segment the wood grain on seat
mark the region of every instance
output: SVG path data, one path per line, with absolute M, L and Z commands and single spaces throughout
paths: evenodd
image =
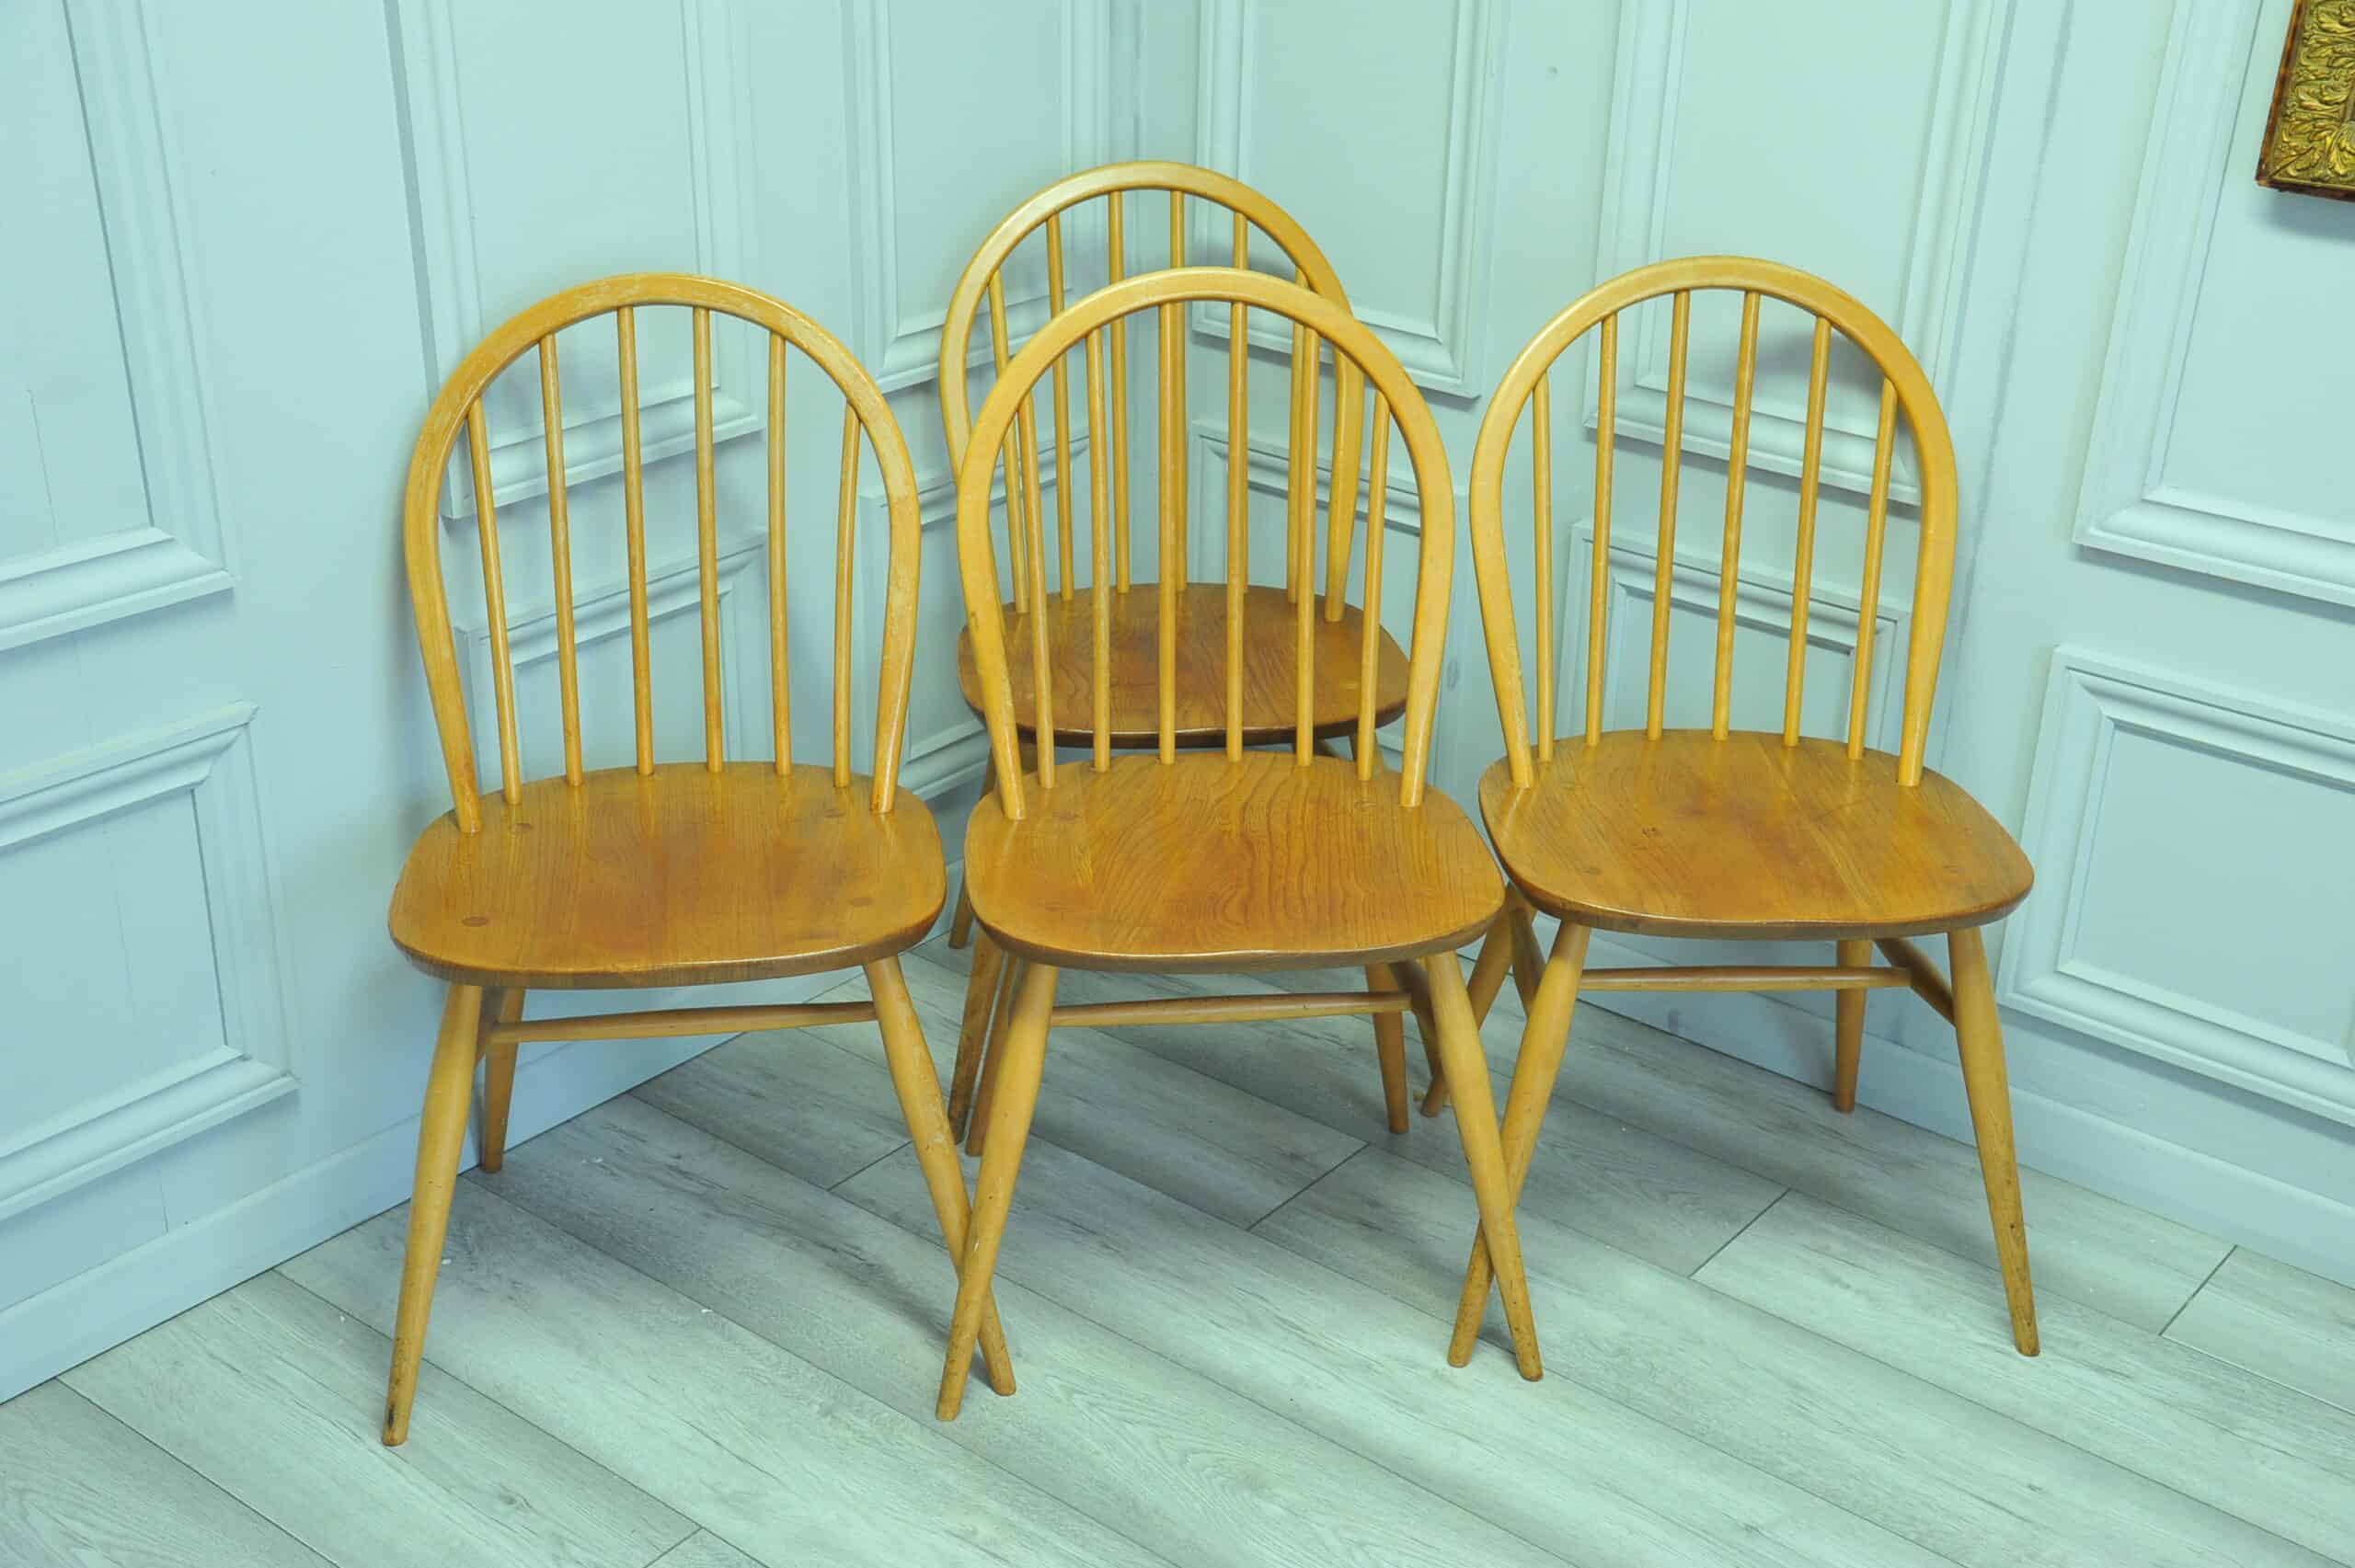
M 1557 742 L 1551 760 L 1535 762 L 1533 788 L 1514 791 L 1507 761 L 1493 764 L 1481 780 L 1481 809 L 1499 853 L 1521 890 L 1546 912 L 1603 930 L 1688 937 L 1828 939 L 1928 933 L 1999 919 L 2028 893 L 2033 870 L 2012 837 L 1958 784 L 1926 769 L 1916 786 L 1898 784 L 1896 757 L 1873 750 L 1852 761 L 1840 742 L 1750 732 L 1664 731 L 1657 739 L 1635 730 L 1605 732 L 1591 746 L 1573 737 Z
M 1033 961 L 1100 969 L 1171 970 L 1358 966 L 1451 949 L 1481 932 L 1500 910 L 1504 885 L 1476 828 L 1458 806 L 1433 791 L 1416 807 L 1403 807 L 1395 773 L 1360 781 L 1350 762 L 1319 756 L 1304 766 L 1286 753 L 1247 752 L 1240 760 L 1188 752 L 1166 765 L 1147 755 L 1119 759 L 1103 773 L 1080 761 L 1059 767 L 1052 789 L 1032 789 L 1025 818 L 1008 821 L 994 795 L 976 806 L 968 836 L 966 872 L 979 921 L 1005 948 Z
M 1243 742 L 1252 746 L 1288 742 L 1294 737 L 1297 610 L 1280 586 L 1249 585 L 1245 595 Z M 1224 679 L 1226 624 L 1223 585 L 1202 583 L 1185 586 L 1178 600 L 1178 666 L 1175 724 L 1178 747 L 1220 746 L 1226 734 Z M 1124 750 L 1156 745 L 1159 721 L 1157 681 L 1158 589 L 1147 581 L 1113 596 L 1109 619 L 1111 745 Z M 1093 604 L 1085 590 L 1069 599 L 1050 597 L 1045 610 L 1057 741 L 1087 746 L 1093 738 Z M 1345 605 L 1338 621 L 1315 618 L 1313 728 L 1319 737 L 1340 737 L 1354 730 L 1359 717 L 1361 610 Z M 1017 725 L 1028 735 L 1037 729 L 1032 633 L 1028 616 L 1009 603 L 1004 611 Z M 1407 658 L 1386 630 L 1380 635 L 1375 699 L 1376 725 L 1396 718 L 1407 703 Z M 960 692 L 977 712 L 982 706 L 969 633 L 960 633 L 956 654 Z
M 537 989 L 639 987 L 753 979 L 835 969 L 902 950 L 926 931 L 945 901 L 945 875 L 938 832 L 923 802 L 902 788 L 890 814 L 871 810 L 872 780 L 860 775 L 837 787 L 828 768 L 798 765 L 781 777 L 768 762 L 739 762 L 713 773 L 698 762 L 587 773 L 577 786 L 559 777 L 527 784 L 517 805 L 485 795 L 481 831 L 465 834 L 447 813 L 429 827 L 413 848 L 393 897 L 391 936 L 420 967 L 452 981 Z

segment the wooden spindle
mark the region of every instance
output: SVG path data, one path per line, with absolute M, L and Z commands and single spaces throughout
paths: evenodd
M 786 518 L 786 395 L 787 344 L 783 336 L 772 333 L 769 338 L 768 379 L 767 483 L 768 487 L 767 555 L 773 716 L 774 767 L 778 776 L 786 776 L 791 769 L 789 648 L 787 615 L 787 588 Z
M 1102 328 L 1087 337 L 1086 344 L 1086 388 L 1091 495 L 1091 531 L 1090 583 L 1094 602 L 1094 767 L 1099 773 L 1109 769 L 1110 758 L 1110 581 L 1109 560 L 1110 511 L 1105 443 L 1104 334 Z
M 1540 373 L 1533 389 L 1532 414 L 1534 445 L 1532 468 L 1537 648 L 1537 753 L 1540 761 L 1551 761 L 1556 723 L 1556 646 L 1554 579 L 1550 392 L 1550 373 Z
M 1109 324 L 1110 338 L 1110 405 L 1111 469 L 1118 589 L 1125 592 L 1131 584 L 1130 469 L 1127 394 L 1128 382 L 1127 344 L 1130 321 L 1124 316 Z M 1116 190 L 1109 195 L 1108 284 L 1120 282 L 1125 276 L 1124 193 Z M 1097 440 L 1091 427 L 1091 444 Z
M 1852 760 L 1860 759 L 1864 751 L 1887 509 L 1895 441 L 1896 390 L 1893 382 L 1884 380 L 1876 434 L 1875 460 L 1869 498 L 1847 743 L 1847 754 Z
M 476 504 L 493 667 L 495 702 L 501 765 L 501 794 L 510 806 L 520 803 L 523 784 L 515 713 L 515 698 L 506 605 L 496 523 L 485 414 L 478 395 L 468 408 L 469 456 Z
M 1288 601 L 1296 601 L 1302 592 L 1294 537 L 1302 526 L 1303 509 L 1313 509 L 1314 467 L 1312 448 L 1304 434 L 1307 402 L 1315 378 L 1304 372 L 1307 352 L 1307 328 L 1295 322 L 1292 329 L 1292 376 L 1288 406 L 1285 584 Z M 1295 284 L 1305 287 L 1305 273 L 1295 272 Z
M 1182 346 L 1178 306 L 1165 303 L 1158 312 L 1160 375 L 1159 485 L 1162 523 L 1157 532 L 1159 564 L 1157 615 L 1157 673 L 1158 741 L 1161 761 L 1175 761 L 1175 700 L 1178 560 L 1182 544 L 1172 521 L 1176 508 L 1183 504 L 1180 485 L 1183 433 L 1179 390 L 1183 383 Z
M 1346 606 L 1347 579 L 1352 553 L 1351 542 L 1357 512 L 1361 415 L 1356 416 L 1364 379 L 1361 366 L 1336 355 L 1336 422 L 1331 475 L 1327 502 L 1327 555 L 1324 612 L 1326 621 L 1338 623 Z
M 1058 561 L 1058 592 L 1067 601 L 1073 597 L 1074 543 L 1071 472 L 1072 468 L 1067 353 L 1057 356 L 1051 367 L 1051 379 L 1057 470 Z M 1046 221 L 1050 313 L 1059 316 L 1064 309 L 1063 260 L 1059 214 L 1051 214 Z
M 1014 581 L 1014 605 L 1018 615 L 1028 609 L 1028 525 L 1024 509 L 1024 480 L 1035 451 L 1024 452 L 1018 429 L 1009 429 L 1004 446 L 1005 471 L 1005 509 L 1010 571 Z M 998 382 L 1004 382 L 1011 355 L 1002 279 L 994 272 L 988 280 L 988 303 L 992 326 L 994 364 Z
M 1831 325 L 1819 316 L 1814 326 L 1795 548 L 1792 619 L 1789 643 L 1783 736 L 1784 745 L 1795 746 L 1799 737 L 1808 642 L 1807 632 L 1811 599 L 1811 578 L 1816 532 L 1828 374 Z
M 1307 766 L 1315 750 L 1314 668 L 1315 596 L 1315 514 L 1313 489 L 1298 508 L 1292 547 L 1297 553 L 1294 578 L 1300 588 L 1295 597 L 1296 639 L 1295 686 L 1296 699 L 1296 765 Z M 1318 439 L 1318 409 L 1314 392 L 1321 374 L 1321 340 L 1312 329 L 1305 338 L 1311 390 L 1304 428 L 1305 449 L 1313 454 Z M 1337 367 L 1343 360 L 1338 345 L 1335 351 Z
M 582 772 L 578 670 L 566 472 L 564 461 L 560 383 L 554 333 L 538 339 L 538 348 L 549 493 L 549 521 L 566 780 L 579 784 Z
M 693 307 L 695 460 L 700 604 L 706 770 L 718 773 L 724 763 L 724 742 L 721 684 L 716 508 L 716 486 L 711 384 L 711 326 L 708 307 Z
M 1358 778 L 1372 779 L 1378 757 L 1375 737 L 1376 681 L 1382 636 L 1381 613 L 1390 418 L 1387 398 L 1377 390 L 1373 407 L 1373 439 L 1368 483 L 1366 562 L 1359 666 L 1360 697 L 1355 750 Z
M 1614 311 L 1602 320 L 1599 350 L 1598 424 L 1595 463 L 1593 542 L 1591 573 L 1584 737 L 1588 745 L 1598 745 L 1602 731 L 1606 636 L 1610 578 L 1609 563 L 1614 461 L 1615 454 L 1615 398 L 1617 373 L 1618 315 Z
M 1667 676 L 1666 667 L 1673 573 L 1676 514 L 1689 338 L 1691 296 L 1689 290 L 1678 290 L 1673 300 L 1669 383 L 1665 414 L 1660 503 L 1652 625 L 1647 717 L 1647 736 L 1656 738 L 1662 733 Z
M 1177 361 L 1174 386 L 1177 464 L 1174 473 L 1174 507 L 1165 513 L 1164 530 L 1175 530 L 1177 548 L 1174 555 L 1165 550 L 1164 578 L 1167 578 L 1173 559 L 1179 582 L 1184 582 L 1189 558 L 1189 501 L 1188 477 L 1184 465 L 1188 387 L 1184 359 L 1183 306 L 1172 304 L 1164 307 L 1165 319 L 1178 328 L 1168 335 Z M 1170 190 L 1170 266 L 1181 269 L 1185 264 L 1184 192 Z
M 844 417 L 839 484 L 834 611 L 833 720 L 833 782 L 838 788 L 848 786 L 851 777 L 851 722 L 854 616 L 854 567 L 856 549 L 856 491 L 862 429 L 856 408 L 846 405 Z
M 1742 516 L 1755 371 L 1757 334 L 1761 296 L 1753 291 L 1745 292 L 1737 361 L 1736 389 L 1729 443 L 1725 523 L 1720 556 L 1720 584 L 1717 623 L 1712 714 L 1712 735 L 1723 739 L 1729 731 Z
M 1247 512 L 1247 355 L 1230 356 L 1227 409 L 1225 591 L 1225 691 L 1226 753 L 1230 760 L 1239 759 L 1243 750 L 1243 657 L 1246 589 L 1249 574 Z M 1230 309 L 1230 343 L 1243 343 L 1247 330 L 1246 307 L 1237 302 Z M 1236 223 L 1239 244 L 1245 223 L 1238 215 Z
M 1053 788 L 1056 749 L 1044 564 L 1043 520 L 1035 506 L 1030 512 L 1028 564 L 1034 612 L 1029 616 L 1034 688 L 1035 731 L 1038 775 L 1041 789 Z
M 637 771 L 642 775 L 652 773 L 653 744 L 650 678 L 650 643 L 644 514 L 643 472 L 634 307 L 623 306 L 615 312 L 621 404 L 621 432 L 625 486 L 626 530 L 629 592 Z

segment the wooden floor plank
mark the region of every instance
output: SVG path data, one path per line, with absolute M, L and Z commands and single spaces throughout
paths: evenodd
M 1507 1356 L 1484 1354 L 1461 1371 L 1444 1364 L 1446 1326 L 1387 1297 L 1051 1144 L 1031 1141 L 1000 1261 L 999 1273 L 1278 1411 L 1529 1540 L 1591 1568 L 1719 1562 L 1821 1567 L 1932 1563 L 1941 1558 L 1560 1377 L 1524 1384 Z M 912 1153 L 894 1154 L 836 1189 L 911 1228 L 931 1229 L 929 1207 Z M 1476 1210 L 1467 1189 L 1458 1216 L 1468 1236 Z
M 1453 1564 L 1557 1564 L 1560 1561 L 1304 1428 L 1010 1283 L 998 1290 L 1022 1391 L 1007 1400 L 975 1392 L 943 1435 L 1178 1562 Z M 535 1140 L 484 1183 L 524 1207 L 914 1417 L 929 1423 L 955 1277 L 940 1246 L 649 1107 L 618 1100 Z
M 718 1538 L 705 1531 L 698 1532 L 655 1562 L 649 1568 L 758 1568 L 753 1560 Z
M 1593 1006 L 1579 1009 L 1557 1093 L 1971 1260 L 1993 1264 L 1993 1240 L 1976 1152 L 1966 1145 L 1868 1109 L 1837 1114 L 1823 1092 Z M 2229 1250 L 2223 1242 L 2056 1178 L 2023 1169 L 2021 1176 L 2031 1262 L 2041 1291 L 2066 1295 L 2154 1333 L 2163 1327 Z M 1517 1040 L 1522 1019 L 1508 986 L 1484 1034 L 1494 1054 L 1500 1027 L 1507 1041 Z
M 1233 1223 L 1247 1226 L 1362 1146 L 1360 1139 L 1140 1050 L 1109 1030 L 1056 1029 L 1051 1038 L 1034 1125 L 1036 1133 Z M 965 985 L 964 975 L 918 957 L 902 967 L 944 1083 L 952 1066 Z M 832 1031 L 830 1037 L 882 1068 L 881 1040 L 872 1029 Z M 1369 1033 L 1366 1070 L 1374 1071 Z
M 631 1093 L 649 1104 L 686 1117 L 744 1148 L 757 1144 L 770 1162 L 819 1186 L 829 1186 L 907 1141 L 908 1132 L 879 1050 L 869 1070 L 844 1072 L 826 1036 L 861 1031 L 873 1037 L 877 1026 L 871 1023 L 817 1030 L 802 1029 L 741 1036 L 638 1087 Z M 864 998 L 864 985 L 842 994 Z
M 243 1568 L 327 1568 L 327 1561 L 67 1388 L 52 1379 L 0 1404 L 0 1561 L 14 1568 L 160 1568 L 179 1564 L 236 1564 Z
M 1524 1205 L 1520 1221 L 1534 1309 L 1546 1342 L 1548 1377 L 1568 1377 L 1962 1563 L 1997 1568 L 2080 1568 L 2086 1564 L 2313 1563 L 2318 1560 L 2246 1523 L 1698 1283 L 1564 1228 Z M 1453 1320 L 1469 1237 L 1461 1194 L 1436 1174 L 1370 1150 L 1282 1208 L 1257 1231 L 1444 1320 Z M 1489 1333 L 1499 1347 L 1508 1343 L 1492 1299 Z
M 1702 1281 L 2326 1555 L 2343 1558 L 2355 1549 L 2355 1415 L 2062 1297 L 2039 1302 L 2045 1354 L 2032 1360 L 2014 1353 L 1996 1274 L 1844 1211 L 1796 1196 L 1784 1199 L 1698 1274 Z
M 1779 1185 L 1570 1101 L 1556 1099 L 1530 1170 L 1524 1202 L 1551 1204 L 1567 1223 L 1661 1265 L 1688 1272 L 1712 1254 L 1784 1190 Z M 1341 1130 L 1355 1129 L 1374 1146 L 1469 1184 L 1453 1116 L 1412 1117 L 1407 1134 L 1387 1133 L 1370 1029 L 1362 1018 L 1344 1018 L 1229 1025 L 1131 1025 L 1114 1032 L 1124 1042 Z M 1317 989 L 1342 989 L 1350 978 L 1337 971 L 1304 976 L 1178 977 L 1071 975 L 1064 981 L 1074 1000 L 1102 1000 L 1120 995 L 1183 994 L 1189 988 L 1251 993 L 1277 991 L 1269 979 L 1319 982 Z M 1420 1051 L 1410 1050 L 1410 1074 L 1418 1097 L 1426 1080 Z M 1500 1069 L 1492 1084 L 1500 1106 L 1509 1083 L 1509 1070 Z
M 569 1236 L 469 1181 L 460 1183 L 428 1344 L 429 1358 L 772 1568 L 819 1562 L 898 1567 L 910 1562 L 1160 1562 L 1153 1554 L 767 1341 Z M 391 1321 L 406 1225 L 404 1206 L 281 1265 L 291 1278 L 383 1330 Z M 436 1441 L 437 1413 L 420 1399 L 410 1443 Z
M 428 1366 L 418 1395 L 435 1413 L 431 1438 L 389 1450 L 379 1441 L 380 1404 L 391 1343 L 384 1335 L 285 1278 L 266 1273 L 66 1373 L 67 1385 L 322 1554 L 350 1568 L 440 1568 L 474 1561 L 580 1568 L 637 1568 L 692 1533 L 692 1524 L 488 1399 Z
M 2167 1330 L 2167 1337 L 2350 1411 L 2355 1411 L 2355 1290 L 2243 1249 L 2235 1250 Z

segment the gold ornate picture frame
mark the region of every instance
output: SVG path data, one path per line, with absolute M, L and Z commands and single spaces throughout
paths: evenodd
M 2261 146 L 2257 181 L 2270 189 L 2355 200 L 2355 0 L 2297 0 L 2292 14 L 2286 43 Z

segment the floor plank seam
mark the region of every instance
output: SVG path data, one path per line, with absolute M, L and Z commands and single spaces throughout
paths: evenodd
M 2169 1316 L 2165 1322 L 2156 1332 L 2157 1337 L 2165 1338 L 2177 1322 L 2240 1248 L 2229 1246 L 2224 1254 Z
M 51 1379 L 63 1391 L 151 1449 L 167 1464 L 184 1471 L 201 1487 L 217 1494 L 233 1507 L 253 1516 L 301 1550 L 344 1568 L 361 1568 L 339 1556 L 301 1538 L 275 1518 L 236 1495 L 142 1431 L 60 1379 Z
M 2260 1520 L 2249 1517 L 2246 1514 L 2223 1504 L 2195 1497 L 2129 1459 L 2098 1453 L 2068 1436 L 2006 1412 L 1969 1391 L 1966 1379 L 1961 1386 L 1932 1381 L 1860 1345 L 1849 1345 L 1845 1341 L 1827 1340 L 1831 1345 L 1841 1345 L 1901 1376 L 1939 1390 L 1982 1409 L 1996 1418 L 2024 1427 L 2119 1471 L 2131 1474 L 2187 1500 L 2194 1505 L 2237 1521 L 2296 1551 L 2308 1551 L 2327 1561 L 2347 1562 L 2306 1548 Z M 2062 1297 L 2085 1310 L 2110 1318 L 2127 1332 L 2158 1337 L 2150 1331 L 2103 1311 L 2100 1308 Z M 1805 1333 L 1815 1333 L 1813 1327 L 1770 1307 L 1745 1302 Z M 1720 1291 L 1729 1300 L 1744 1301 L 1742 1298 Z M 1714 1290 L 1717 1288 L 1696 1279 L 1695 1283 Z M 1991 1275 L 1993 1268 L 1981 1264 Z
M 1696 1279 L 1697 1275 L 1753 1227 L 1792 1192 L 1786 1185 L 1738 1229 L 1712 1250 L 1708 1256 L 1685 1272 L 1685 1277 Z M 1591 1239 L 1612 1244 L 1605 1238 L 1592 1237 Z M 1582 1235 L 1587 1233 L 1574 1227 L 1568 1227 Z
M 682 1509 L 677 1509 L 587 1454 L 574 1444 L 434 1359 L 429 1351 L 420 1363 L 533 1430 L 541 1433 L 549 1442 L 568 1452 L 590 1470 L 608 1478 L 614 1485 L 625 1488 L 677 1515 L 690 1526 L 687 1533 L 662 1549 L 654 1562 L 675 1551 L 699 1532 L 717 1534 Z M 339 1318 L 352 1318 L 341 1307 L 276 1266 L 266 1271 L 337 1312 Z M 389 1362 L 392 1339 L 363 1320 L 352 1319 L 384 1342 L 385 1359 Z M 324 1246 L 337 1239 L 332 1237 L 317 1244 Z M 373 1568 L 370 1565 L 350 1565 L 354 1568 Z M 377 1216 L 359 1223 L 371 1223 Z
M 1053 1496 L 1047 1489 L 1008 1469 L 989 1454 L 959 1439 L 955 1424 L 919 1419 L 906 1413 L 823 1365 L 782 1344 L 719 1307 L 710 1306 L 701 1298 L 646 1270 L 540 1213 L 526 1203 L 507 1196 L 484 1185 L 480 1189 L 484 1195 L 529 1218 L 533 1223 L 544 1226 L 602 1255 L 681 1299 L 693 1302 L 703 1310 L 722 1319 L 769 1345 L 778 1353 L 800 1363 L 864 1401 L 870 1402 L 881 1413 L 925 1431 L 939 1435 L 1016 1485 Z M 1102 1526 L 1109 1533 L 1130 1544 L 1147 1559 L 1166 1562 L 1169 1559 L 1135 1539 L 1112 1520 L 1100 1517 L 1094 1512 L 1069 1499 L 1058 1498 L 1065 1506 Z M 716 1528 L 684 1507 L 666 1503 L 663 1504 L 695 1523 L 698 1528 L 716 1536 L 720 1534 Z M 764 1159 L 763 1162 L 790 1177 L 792 1173 Z M 684 1125 L 703 1131 L 698 1125 L 674 1117 Z M 787 1478 L 776 1477 L 779 1486 L 793 1484 Z M 672 1113 L 649 1105 L 657 1114 L 668 1116 Z M 888 1217 L 878 1215 L 887 1223 L 897 1224 Z M 748 1150 L 741 1150 L 752 1159 L 761 1158 Z M 938 1239 L 935 1237 L 930 1240 L 936 1246 Z M 856 1203 L 845 1196 L 844 1201 Z M 906 1232 L 908 1228 L 897 1227 Z
M 834 1181 L 825 1185 L 823 1190 L 831 1194 L 835 1192 L 838 1188 L 902 1152 L 913 1147 L 912 1140 L 903 1140 L 877 1158 L 863 1164 Z M 754 1158 L 760 1158 L 753 1150 L 741 1150 Z M 772 1169 L 784 1170 L 764 1160 L 764 1163 L 769 1164 Z M 731 1142 L 729 1147 L 741 1149 Z M 729 1142 L 725 1139 L 720 1137 L 719 1141 Z M 700 1124 L 689 1124 L 700 1127 Z M 717 1138 L 718 1134 L 711 1134 Z
M 1361 1141 L 1357 1146 L 1248 1224 L 1236 1227 L 1246 1232 L 1256 1232 L 1259 1227 L 1336 1173 L 1366 1152 L 1371 1145 Z

